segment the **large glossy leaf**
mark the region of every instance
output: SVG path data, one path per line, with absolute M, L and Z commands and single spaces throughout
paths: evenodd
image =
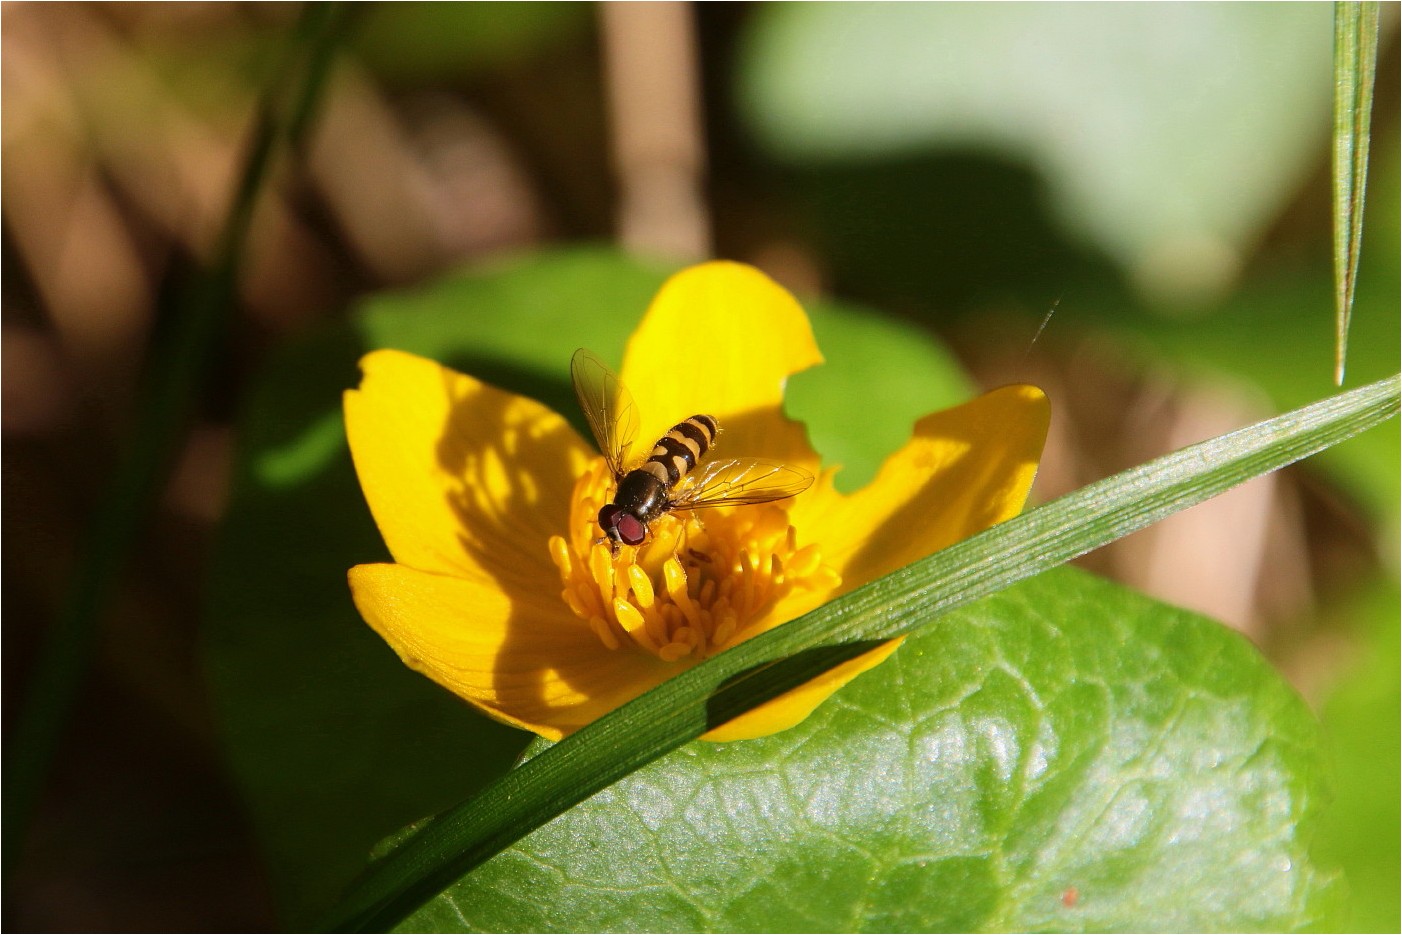
M 583 344 L 615 359 L 666 272 L 607 251 L 586 249 L 498 262 L 423 287 L 372 299 L 353 316 L 353 327 L 327 332 L 283 352 L 258 382 L 242 423 L 233 497 L 215 565 L 205 623 L 206 660 L 234 774 L 250 808 L 285 918 L 295 927 L 326 907 L 364 863 L 372 844 L 397 828 L 461 800 L 507 769 L 529 737 L 485 720 L 401 663 L 358 617 L 350 601 L 344 574 L 353 565 L 387 557 L 354 479 L 341 426 L 340 393 L 358 382 L 356 359 L 371 348 L 392 347 L 421 353 L 548 403 L 577 418 L 566 374 L 571 351 Z M 820 370 L 855 368 L 871 399 L 894 399 L 841 430 L 848 379 L 803 375 L 802 415 L 815 417 L 814 438 L 843 438 L 847 463 L 872 466 L 892 437 L 902 440 L 913 417 L 961 399 L 961 379 L 943 354 L 910 328 L 870 320 L 853 310 L 815 308 L 814 327 L 832 362 Z M 678 348 L 679 361 L 699 366 L 704 360 L 705 322 L 697 322 L 697 349 Z M 901 370 L 882 372 L 868 365 L 872 359 L 902 360 Z
M 466 877 L 407 921 L 410 930 L 587 931 L 1277 930 L 1317 923 L 1332 899 L 1328 878 L 1315 871 L 1305 852 L 1321 802 L 1317 727 L 1306 707 L 1242 638 L 1218 624 L 1073 571 L 1056 571 L 944 617 L 912 637 L 890 662 L 857 680 L 797 729 L 757 741 L 724 745 L 692 744 L 652 764 L 561 816 Z

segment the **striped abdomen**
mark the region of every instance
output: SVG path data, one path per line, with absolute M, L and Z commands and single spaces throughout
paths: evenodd
M 700 458 L 704 456 L 714 442 L 718 429 L 718 424 L 712 416 L 697 414 L 674 426 L 659 440 L 647 460 L 639 469 L 649 472 L 669 487 L 673 487 L 695 467 Z
M 600 526 L 614 544 L 640 545 L 646 538 L 648 524 L 671 508 L 670 491 L 696 464 L 712 445 L 718 430 L 716 419 L 706 415 L 696 415 L 676 425 L 657 443 L 647 461 L 619 479 L 613 502 L 601 508 L 598 519 Z

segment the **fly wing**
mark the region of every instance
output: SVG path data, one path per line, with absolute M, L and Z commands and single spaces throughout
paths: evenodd
M 590 427 L 597 445 L 615 476 L 624 475 L 628 455 L 639 428 L 639 416 L 631 395 L 615 373 L 589 350 L 580 347 L 573 356 L 571 363 L 571 378 L 578 401 Z
M 765 503 L 797 495 L 813 484 L 814 476 L 807 470 L 778 462 L 758 459 L 734 459 L 710 463 L 695 476 L 693 482 L 674 497 L 671 503 L 672 510 L 689 510 L 730 505 Z

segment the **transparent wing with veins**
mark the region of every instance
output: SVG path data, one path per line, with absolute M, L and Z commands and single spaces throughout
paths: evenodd
M 700 468 L 691 481 L 671 499 L 671 510 L 690 510 L 731 505 L 764 503 L 794 496 L 804 491 L 813 483 L 814 477 L 807 470 L 778 462 L 758 459 L 742 458 L 709 463 Z
M 590 351 L 580 347 L 573 356 L 571 363 L 571 378 L 576 395 L 598 447 L 615 477 L 620 477 L 626 472 L 629 454 L 639 428 L 639 415 L 631 395 L 613 371 Z

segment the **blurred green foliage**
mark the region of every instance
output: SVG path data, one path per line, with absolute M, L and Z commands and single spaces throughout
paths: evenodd
M 865 4 L 771 4 L 758 9 L 742 63 L 742 104 L 758 139 L 783 160 L 797 165 L 860 166 L 973 147 L 1033 166 L 1046 184 L 1048 206 L 1071 238 L 1114 256 L 1148 295 L 1176 301 L 1221 293 L 1242 253 L 1260 234 L 1304 177 L 1328 131 L 1331 37 L 1329 8 L 1322 4 Z
M 1402 878 L 1402 861 L 1396 830 L 1399 826 L 1399 765 L 1402 761 L 1398 711 L 1402 708 L 1402 693 L 1399 689 L 1399 601 L 1395 582 L 1380 578 L 1337 610 L 1342 630 L 1353 638 L 1339 650 L 1352 656 L 1348 677 L 1331 694 L 1320 712 L 1337 788 L 1333 803 L 1326 813 L 1315 854 L 1321 861 L 1341 867 L 1351 891 L 1346 911 L 1335 920 L 1336 931 L 1396 932 L 1402 919 L 1402 900 L 1397 882 Z

